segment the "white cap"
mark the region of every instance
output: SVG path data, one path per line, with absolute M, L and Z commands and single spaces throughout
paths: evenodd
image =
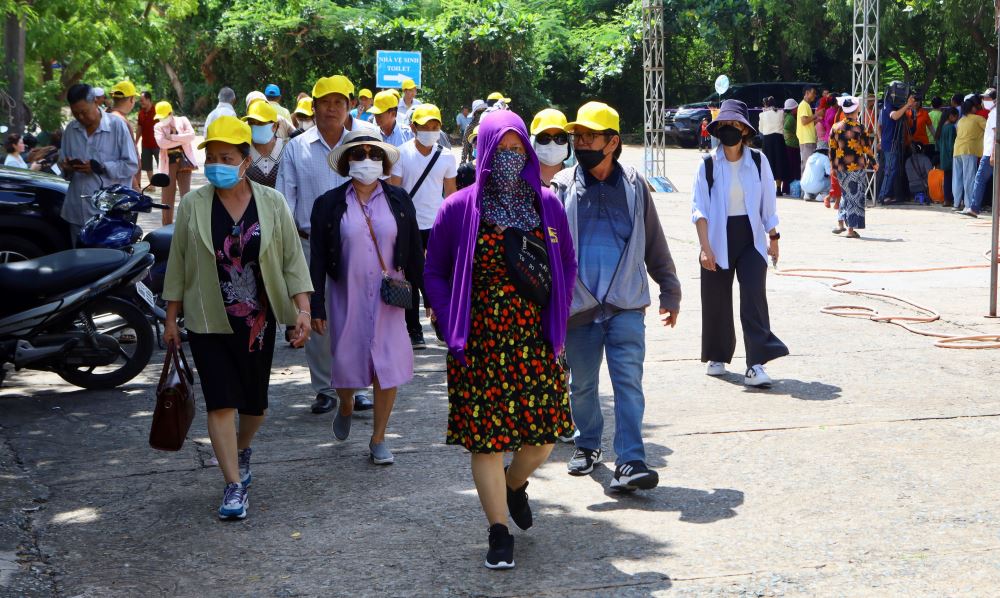
M 106 95 L 104 89 L 100 87 L 94 87 L 93 89 L 94 97 L 101 97 Z
M 485 101 L 481 99 L 477 99 L 472 102 L 471 108 L 472 114 L 487 107 L 487 105 Z
M 267 100 L 266 96 L 262 92 L 258 91 L 253 91 L 246 95 L 245 101 L 248 108 L 253 101 L 258 100 Z

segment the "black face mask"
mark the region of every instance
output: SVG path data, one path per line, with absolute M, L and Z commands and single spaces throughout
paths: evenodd
M 716 131 L 715 136 L 720 140 L 723 145 L 730 147 L 738 145 L 742 142 L 743 136 L 740 130 L 731 125 L 720 126 Z
M 575 153 L 577 160 L 585 170 L 591 170 L 603 162 L 606 156 L 602 148 L 601 150 L 583 149 L 577 149 Z

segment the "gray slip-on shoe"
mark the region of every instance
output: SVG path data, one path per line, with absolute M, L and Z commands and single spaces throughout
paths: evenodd
M 344 441 L 348 439 L 350 433 L 352 420 L 352 415 L 342 416 L 338 408 L 333 421 L 333 433 L 336 439 L 340 441 Z
M 384 441 L 376 444 L 370 442 L 369 446 L 370 452 L 370 458 L 372 462 L 377 465 L 386 465 L 394 463 L 394 456 L 387 447 Z

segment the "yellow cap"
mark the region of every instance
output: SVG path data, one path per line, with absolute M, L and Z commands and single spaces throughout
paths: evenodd
M 362 97 L 373 98 L 373 94 L 372 94 L 371 90 L 370 90 L 366 88 L 362 88 L 358 94 L 358 98 Z
M 468 135 L 467 139 L 470 144 L 474 144 L 478 136 L 479 130 L 479 125 L 477 125 Z
M 250 126 L 234 116 L 225 115 L 217 118 L 210 124 L 207 130 L 205 140 L 198 145 L 199 150 L 205 148 L 208 143 L 214 141 L 219 141 L 234 145 L 249 144 L 252 142 L 252 135 Z
M 381 91 L 375 95 L 373 105 L 369 110 L 370 113 L 375 114 L 381 114 L 393 108 L 398 108 L 398 99 L 392 91 Z
M 431 120 L 436 120 L 443 123 L 440 111 L 437 106 L 430 104 L 419 104 L 413 111 L 411 122 L 415 123 L 419 125 L 424 125 Z
M 111 96 L 117 98 L 124 98 L 133 97 L 138 95 L 136 88 L 131 81 L 125 80 L 114 85 L 111 89 Z
M 401 86 L 403 90 L 416 89 L 417 87 L 413 79 L 409 78 L 403 81 Z
M 354 86 L 347 77 L 340 75 L 335 76 L 320 78 L 315 84 L 312 90 L 312 97 L 316 99 L 334 93 L 340 94 L 347 98 L 351 98 L 354 91 Z
M 576 126 L 581 126 L 596 131 L 612 130 L 617 133 L 620 132 L 619 115 L 617 111 L 606 104 L 599 102 L 588 102 L 579 108 L 576 120 L 567 124 L 564 129 L 569 133 L 573 133 Z
M 530 132 L 533 136 L 545 130 L 553 128 L 564 130 L 567 124 L 567 117 L 560 111 L 552 108 L 548 108 L 537 113 L 531 123 Z
M 499 92 L 492 92 L 487 98 L 487 100 L 498 100 L 502 101 L 507 104 L 511 103 L 511 98 L 505 97 L 503 93 Z
M 278 113 L 276 108 L 268 101 L 254 101 L 248 108 L 246 116 L 241 119 L 244 121 L 251 119 L 263 123 L 273 123 L 277 122 Z
M 402 97 L 398 89 L 392 88 L 385 91 L 389 91 L 388 92 L 393 94 L 396 98 L 398 104 L 398 100 Z
M 161 101 L 155 104 L 155 120 L 162 120 L 171 115 L 173 111 L 172 106 L 169 102 L 165 101 Z
M 314 116 L 313 105 L 313 101 L 311 97 L 306 97 L 298 101 L 296 108 L 294 111 L 295 114 L 300 114 L 306 116 Z

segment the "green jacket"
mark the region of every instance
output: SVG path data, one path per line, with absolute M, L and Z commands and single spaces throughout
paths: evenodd
M 233 333 L 222 299 L 211 231 L 211 221 L 214 187 L 208 184 L 185 195 L 178 207 L 170 250 L 162 298 L 169 301 L 182 301 L 186 329 L 199 333 Z M 314 291 L 296 228 L 284 198 L 280 192 L 251 181 L 250 185 L 256 202 L 261 231 L 259 264 L 266 292 L 276 319 L 284 325 L 294 325 L 298 314 L 291 297 L 300 293 Z

